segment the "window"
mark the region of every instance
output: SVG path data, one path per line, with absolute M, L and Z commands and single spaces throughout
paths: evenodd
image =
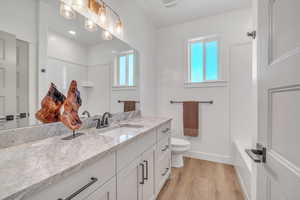
M 129 51 L 129 52 L 122 53 L 117 56 L 117 61 L 115 79 L 115 86 L 127 87 L 131 87 L 135 86 L 135 76 L 134 78 L 135 72 L 135 56 L 133 51 Z
M 207 81 L 214 81 L 218 80 L 218 40 L 215 38 L 210 37 L 206 38 L 197 39 L 189 40 L 188 43 L 188 59 L 189 73 L 188 82 L 193 83 L 199 83 Z

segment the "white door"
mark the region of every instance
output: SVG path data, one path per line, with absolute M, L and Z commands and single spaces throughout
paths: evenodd
M 28 114 L 29 99 L 28 94 L 28 76 L 29 68 L 28 70 L 29 60 L 29 46 L 27 42 L 19 40 L 17 40 L 16 45 L 16 113 L 20 115 L 21 113 Z M 21 123 L 25 123 L 22 125 L 26 125 L 27 119 L 21 119 L 23 120 L 19 122 Z
M 258 17 L 258 101 L 258 141 L 267 147 L 266 162 L 258 165 L 258 174 L 257 191 L 259 200 L 300 200 L 300 95 L 300 11 L 300 0 L 258 0 Z
M 114 178 L 111 180 L 103 186 L 98 189 L 89 196 L 86 200 L 116 200 L 116 178 Z
M 0 119 L 2 116 L 9 115 L 15 115 L 16 113 L 16 37 L 13 35 L 0 31 Z
M 151 148 L 143 154 L 142 162 L 143 162 L 145 168 L 144 172 L 144 176 L 143 193 L 143 200 L 152 200 L 155 198 L 155 194 L 154 173 L 155 175 L 154 170 L 155 164 L 154 166 L 155 154 L 155 147 Z
M 140 159 L 138 159 L 130 164 L 130 165 L 121 171 L 117 176 L 117 199 L 120 200 L 142 200 L 142 185 L 143 179 L 141 174 L 142 164 Z

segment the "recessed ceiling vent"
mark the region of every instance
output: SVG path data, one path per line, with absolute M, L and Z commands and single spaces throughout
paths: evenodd
M 173 7 L 177 5 L 177 1 L 179 0 L 162 0 L 163 3 L 166 8 L 168 8 Z

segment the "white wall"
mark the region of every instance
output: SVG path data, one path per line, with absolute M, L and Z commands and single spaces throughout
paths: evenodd
M 88 100 L 88 110 L 92 115 L 101 114 L 108 111 L 112 112 L 111 107 L 111 70 L 112 66 L 108 64 L 104 64 L 102 65 L 89 66 L 88 69 L 88 80 L 92 82 L 94 86 L 95 87 L 84 89 L 87 90 Z
M 200 19 L 186 23 L 164 28 L 157 31 L 158 36 L 157 45 L 157 64 L 159 77 L 158 84 L 158 115 L 169 116 L 174 119 L 173 124 L 174 135 L 182 136 L 182 105 L 170 105 L 169 100 L 213 100 L 215 104 L 211 105 L 204 104 L 200 106 L 200 136 L 196 138 L 188 138 L 192 144 L 192 148 L 189 154 L 196 157 L 223 162 L 231 162 L 231 140 L 230 131 L 229 96 L 230 76 L 229 72 L 230 62 L 230 50 L 231 46 L 249 41 L 245 34 L 250 30 L 251 24 L 251 10 L 238 10 L 220 15 Z M 184 71 L 187 64 L 185 61 L 185 44 L 188 39 L 217 34 L 220 40 L 220 58 L 221 78 L 226 82 L 218 84 L 218 87 L 188 88 L 184 86 Z
M 78 64 L 87 66 L 88 64 L 88 47 L 79 43 L 75 40 L 66 37 L 49 30 L 48 33 L 48 42 L 47 53 L 48 57 L 52 57 L 66 61 Z
M 29 104 L 29 108 L 30 116 L 34 116 L 37 106 L 37 70 L 37 61 L 36 63 L 37 55 L 37 8 L 36 1 L 34 0 L 18 1 L 20 0 L 7 0 L 1 1 L 0 12 L 0 30 L 12 34 L 16 35 L 17 39 L 25 41 L 29 43 Z

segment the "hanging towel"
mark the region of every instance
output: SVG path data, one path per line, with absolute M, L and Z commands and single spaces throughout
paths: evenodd
M 125 101 L 124 104 L 124 112 L 128 112 L 135 111 L 136 107 L 136 102 L 134 101 Z
M 199 103 L 197 102 L 183 102 L 183 118 L 184 136 L 186 136 L 197 137 L 199 134 Z

